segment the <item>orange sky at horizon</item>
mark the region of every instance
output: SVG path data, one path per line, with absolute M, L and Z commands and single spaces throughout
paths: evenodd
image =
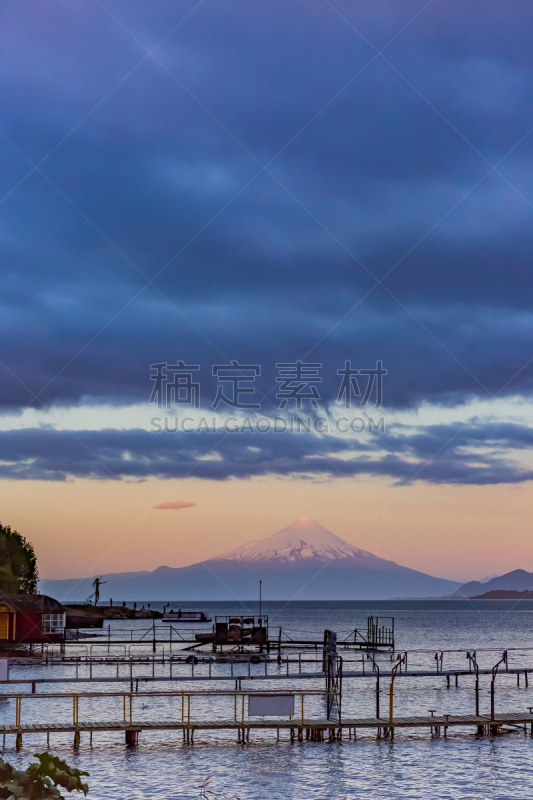
M 224 553 L 250 540 L 267 537 L 304 515 L 312 517 L 340 537 L 383 558 L 440 577 L 466 581 L 521 568 L 533 572 L 533 549 L 530 545 L 530 485 L 442 486 L 420 484 L 400 488 L 377 478 L 323 481 L 266 477 L 218 482 L 191 478 L 177 483 L 153 478 L 141 483 L 81 480 L 69 482 L 6 481 L 0 521 L 15 528 L 34 544 L 42 578 L 63 578 L 135 570 L 152 570 L 161 565 L 183 566 Z M 196 504 L 179 510 L 153 509 L 158 504 L 177 500 Z

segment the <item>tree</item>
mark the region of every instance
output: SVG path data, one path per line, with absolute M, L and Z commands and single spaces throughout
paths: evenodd
M 80 791 L 87 795 L 88 791 L 88 786 L 82 782 L 81 777 L 90 774 L 70 767 L 64 761 L 45 752 L 34 754 L 39 762 L 32 762 L 26 770 L 17 770 L 10 764 L 0 758 L 0 797 L 4 800 L 66 800 L 57 787 L 62 787 L 69 792 Z
M 19 593 L 30 594 L 36 594 L 39 579 L 36 554 L 32 545 L 19 533 L 9 526 L 5 526 L 0 523 L 0 592 L 7 594 L 15 594 Z

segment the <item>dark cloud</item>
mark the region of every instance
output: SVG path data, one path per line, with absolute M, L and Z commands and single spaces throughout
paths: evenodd
M 307 357 L 324 363 L 323 399 L 334 400 L 338 387 L 336 371 L 348 358 L 363 369 L 381 358 L 388 370 L 384 401 L 392 407 L 413 407 L 425 401 L 453 404 L 497 392 L 530 394 L 533 386 L 531 228 L 533 117 L 529 100 L 533 86 L 528 4 L 432 3 L 384 52 L 395 68 L 374 55 L 423 8 L 416 2 L 339 2 L 339 9 L 369 41 L 365 41 L 325 2 L 202 4 L 156 51 L 157 60 L 144 58 L 144 48 L 99 5 L 52 2 L 40 10 L 21 0 L 1 6 L 0 130 L 35 163 L 57 148 L 1 205 L 0 252 L 0 404 L 10 408 L 38 402 L 73 404 L 96 397 L 112 404 L 146 400 L 150 363 L 181 358 L 201 365 L 207 405 L 214 398 L 211 364 L 234 358 L 264 367 L 259 387 L 266 394 L 275 386 L 275 362 Z M 107 7 L 145 46 L 154 47 L 193 6 L 145 0 L 116 0 Z M 20 153 L 0 137 L 0 201 L 32 168 Z M 390 461 L 383 467 L 402 480 L 411 467 Z M 486 172 L 525 136 L 518 148 L 483 181 Z M 266 172 L 256 174 L 288 144 Z
M 400 483 L 415 481 L 435 483 L 484 485 L 502 483 L 519 483 L 533 479 L 533 471 L 524 468 L 508 455 L 508 450 L 532 448 L 533 430 L 514 424 L 484 424 L 473 421 L 466 426 L 459 424 L 430 426 L 422 432 L 411 432 L 398 425 L 389 434 L 374 433 L 366 443 L 329 435 L 315 436 L 304 433 L 198 433 L 152 433 L 144 430 L 60 431 L 52 429 L 23 429 L 0 433 L 0 450 L 2 454 L 0 476 L 13 479 L 66 480 L 70 478 L 129 479 L 193 477 L 214 480 L 270 475 L 279 476 L 298 476 L 323 479 L 364 475 L 384 476 Z

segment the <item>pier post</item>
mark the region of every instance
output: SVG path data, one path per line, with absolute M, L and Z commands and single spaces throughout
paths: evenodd
M 73 743 L 74 749 L 78 749 L 80 744 L 80 731 L 76 730 L 74 734 L 74 741 Z
M 22 746 L 22 735 L 21 733 L 17 733 L 16 738 L 16 749 L 19 750 Z
M 128 746 L 138 746 L 138 736 L 139 730 L 125 730 L 125 744 Z

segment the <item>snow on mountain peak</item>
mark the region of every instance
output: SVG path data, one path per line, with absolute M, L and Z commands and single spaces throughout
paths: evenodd
M 362 564 L 371 561 L 384 561 L 368 552 L 355 547 L 331 532 L 310 517 L 303 516 L 287 527 L 261 540 L 253 540 L 230 552 L 220 556 L 215 560 L 225 560 L 247 562 L 274 561 L 286 563 L 302 562 L 311 560 L 324 562 L 332 560 L 347 559 L 356 560 Z

